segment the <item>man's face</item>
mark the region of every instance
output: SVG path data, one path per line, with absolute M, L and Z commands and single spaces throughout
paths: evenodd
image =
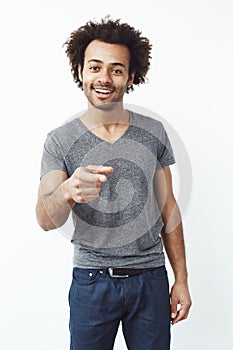
M 81 67 L 79 65 L 79 75 L 83 83 L 83 89 L 88 101 L 88 105 L 103 110 L 110 110 L 119 102 L 123 102 L 123 97 L 127 87 L 133 84 L 134 77 L 134 73 L 129 76 L 130 53 L 127 47 L 119 44 L 111 44 L 95 40 L 94 39 L 87 47 L 85 51 L 83 71 L 81 71 Z

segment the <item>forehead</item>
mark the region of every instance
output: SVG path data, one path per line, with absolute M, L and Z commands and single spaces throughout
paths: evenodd
M 92 59 L 95 60 L 99 60 L 107 64 L 118 62 L 123 64 L 128 67 L 129 65 L 130 58 L 130 54 L 129 50 L 126 46 L 119 44 L 111 44 L 107 43 L 97 40 L 93 40 L 87 47 L 84 54 L 84 63 L 85 63 Z

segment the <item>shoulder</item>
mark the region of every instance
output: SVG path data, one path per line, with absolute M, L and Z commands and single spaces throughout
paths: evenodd
M 67 135 L 71 134 L 76 133 L 81 129 L 80 125 L 79 118 L 75 116 L 70 120 L 59 126 L 51 130 L 48 134 L 49 135 L 56 137 L 62 138 L 63 137 L 67 137 Z
M 83 128 L 79 119 L 79 117 L 75 116 L 70 120 L 69 120 L 63 124 L 51 130 L 47 135 L 45 143 L 45 146 L 49 148 L 50 149 L 60 149 L 60 152 L 64 153 L 65 152 L 74 144 L 85 131 Z
M 133 125 L 149 132 L 153 134 L 153 135 L 157 134 L 157 135 L 162 133 L 164 129 L 162 122 L 154 118 L 141 114 L 134 112 L 131 111 L 132 119 L 132 123 Z
M 79 119 L 79 117 L 75 116 L 70 120 L 69 120 L 63 124 L 51 130 L 47 135 L 47 141 L 50 140 L 57 143 L 61 145 L 69 145 L 76 141 L 85 131 Z

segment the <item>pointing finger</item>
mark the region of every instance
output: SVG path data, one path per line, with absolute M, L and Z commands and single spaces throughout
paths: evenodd
M 104 174 L 108 174 L 113 173 L 114 169 L 110 166 L 101 166 L 101 169 L 100 167 L 98 173 Z
M 113 172 L 115 170 L 110 166 L 94 165 L 89 165 L 86 167 L 91 173 L 98 174 L 109 174 Z

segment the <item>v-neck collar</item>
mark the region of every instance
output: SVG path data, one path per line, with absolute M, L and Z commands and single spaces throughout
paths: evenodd
M 110 142 L 104 139 L 103 139 L 95 134 L 89 129 L 88 128 L 80 119 L 80 116 L 78 119 L 79 123 L 84 131 L 88 133 L 93 137 L 101 142 L 103 142 L 109 145 L 110 146 L 112 146 L 119 142 L 122 139 L 126 137 L 132 125 L 132 112 L 129 110 L 128 109 L 129 115 L 129 123 L 128 127 L 124 133 L 125 134 L 123 134 L 113 142 Z

